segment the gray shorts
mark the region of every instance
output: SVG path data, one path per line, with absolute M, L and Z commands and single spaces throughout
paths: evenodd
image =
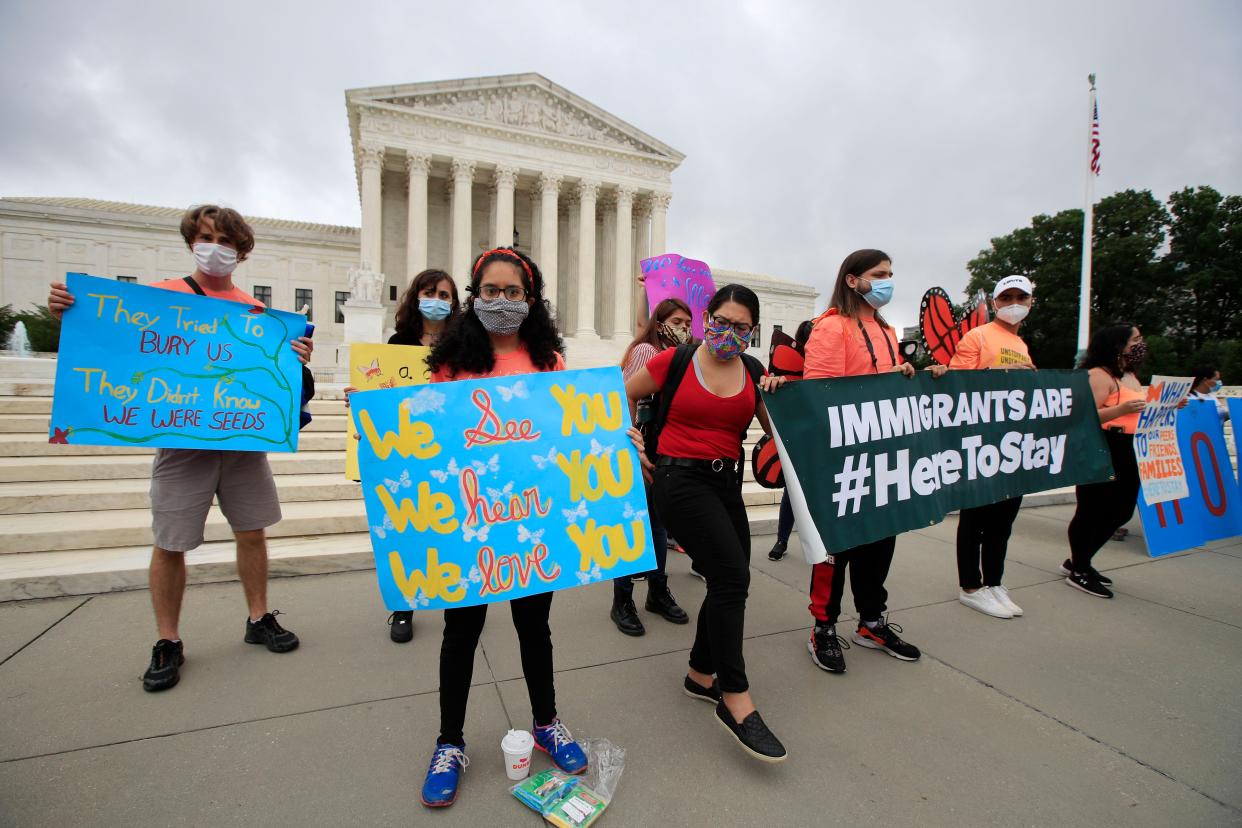
M 276 487 L 265 452 L 254 452 L 176 449 L 158 449 L 153 462 L 150 492 L 155 546 L 170 552 L 186 552 L 203 544 L 205 524 L 214 496 L 234 532 L 252 531 L 273 525 L 282 519 Z

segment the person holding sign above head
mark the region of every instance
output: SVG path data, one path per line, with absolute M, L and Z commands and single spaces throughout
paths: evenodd
M 159 636 L 142 682 L 146 691 L 166 690 L 177 684 L 185 658 L 178 628 L 186 577 L 184 554 L 203 543 L 206 518 L 215 498 L 235 534 L 238 571 L 249 610 L 244 636 L 245 643 L 261 644 L 276 654 L 291 651 L 300 644 L 296 634 L 283 628 L 267 605 L 267 555 L 265 529 L 282 519 L 275 483 L 264 452 L 160 448 L 156 452 L 152 468 L 151 495 L 154 543 L 149 575 L 150 590 Z M 232 283 L 232 272 L 254 250 L 254 233 L 242 216 L 230 208 L 203 204 L 184 213 L 179 231 L 197 263 L 192 276 L 155 283 L 154 288 L 196 294 L 262 307 L 261 303 Z M 290 343 L 303 364 L 303 404 L 314 394 L 313 380 L 305 367 L 314 345 L 305 335 Z M 47 308 L 58 318 L 75 302 L 64 283 L 52 283 Z
M 630 344 L 622 358 L 622 371 L 624 379 L 629 380 L 656 355 L 671 348 L 691 342 L 691 313 L 686 303 L 676 298 L 667 298 L 656 306 L 648 322 Z M 647 486 L 647 504 L 657 565 L 656 569 L 645 574 L 648 586 L 645 609 L 675 624 L 687 624 L 690 616 L 677 604 L 667 584 L 666 564 L 667 554 L 667 533 L 659 518 L 651 498 L 651 488 Z M 633 580 L 629 575 L 614 579 L 614 594 L 610 617 L 620 632 L 632 636 L 645 635 L 645 629 L 633 601 Z M 654 416 L 657 397 L 653 395 L 635 404 L 631 400 L 631 416 L 641 430 Z
M 828 310 L 817 319 L 805 347 L 805 379 L 841 377 L 897 372 L 912 378 L 915 374 L 914 366 L 902 360 L 895 332 L 879 312 L 890 301 L 893 290 L 893 271 L 890 257 L 880 250 L 862 249 L 848 255 L 840 267 Z M 888 623 L 885 617 L 887 594 L 884 584 L 895 552 L 895 536 L 838 552 L 812 567 L 809 608 L 815 623 L 807 645 L 813 662 L 823 670 L 840 674 L 846 672 L 842 643 L 834 627 L 840 613 L 847 566 L 859 621 L 852 640 L 861 646 L 876 649 L 904 661 L 915 661 L 922 655 L 917 647 L 899 638 L 900 627 Z M 935 364 L 928 370 L 938 378 L 948 369 Z
M 508 247 L 486 251 L 473 261 L 466 306 L 461 316 L 447 329 L 428 359 L 432 383 L 563 370 L 563 345 L 543 293 L 543 278 L 536 264 L 524 254 Z M 421 793 L 423 805 L 443 808 L 455 802 L 462 770 L 468 765 L 463 731 L 477 645 L 484 626 L 488 604 L 445 609 L 443 640 L 440 657 L 440 732 Z M 532 709 L 536 748 L 548 754 L 558 769 L 577 775 L 587 770 L 587 757 L 558 716 L 556 708 L 551 635 L 549 621 L 553 592 L 546 592 L 510 600 L 510 610 L 519 641 L 522 665 Z
M 660 404 L 646 448 L 655 452 L 652 498 L 657 511 L 670 531 L 680 538 L 688 554 L 705 579 L 708 591 L 699 612 L 684 690 L 691 697 L 716 704 L 716 718 L 749 754 L 763 761 L 778 762 L 787 758 L 786 748 L 764 723 L 751 697 L 742 651 L 745 613 L 750 577 L 750 529 L 741 492 L 742 441 L 751 421 L 757 414 L 766 432 L 770 427 L 759 389 L 774 390 L 784 383 L 784 378 L 766 376 L 760 362 L 744 353 L 759 322 L 758 296 L 742 285 L 726 285 L 715 292 L 705 311 L 705 338 L 702 344 L 686 344 L 660 352 L 626 382 L 626 394 L 633 403 L 659 393 Z
M 1088 369 L 1089 381 L 1112 460 L 1114 475 L 1111 481 L 1076 486 L 1077 508 L 1067 530 L 1072 556 L 1060 565 L 1067 584 L 1095 597 L 1112 598 L 1111 580 L 1091 566 L 1093 555 L 1131 518 L 1136 507 L 1140 483 L 1137 461 L 1134 452 L 1134 436 L 1142 410 L 1146 407 L 1146 392 L 1134 373 L 1146 355 L 1147 347 L 1138 328 L 1130 324 L 1120 324 L 1098 330 L 1091 338 L 1087 351 L 1078 367 Z
M 1002 581 L 1008 540 L 1023 500 L 1020 496 L 988 505 L 960 510 L 956 540 L 957 563 L 959 578 L 959 601 L 966 606 L 993 617 L 1007 619 L 1023 615 L 1023 611 L 1011 598 Z M 1034 369 L 1026 344 L 1018 334 L 1019 327 L 1030 311 L 1033 303 L 1033 285 L 1026 276 L 1010 275 L 998 281 L 993 291 L 994 321 L 969 330 L 958 344 L 949 364 L 952 370 Z

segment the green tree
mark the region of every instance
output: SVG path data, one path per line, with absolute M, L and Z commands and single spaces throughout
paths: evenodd
M 26 330 L 32 351 L 41 352 L 58 352 L 61 322 L 53 316 L 45 306 L 33 305 L 34 310 L 18 313 L 16 318 L 25 323 Z
M 1242 197 L 1234 196 L 1224 198 L 1212 187 L 1187 188 L 1169 196 L 1172 218 L 1170 233 L 1170 248 L 1165 260 L 1169 268 L 1169 303 L 1176 311 L 1176 323 L 1196 351 L 1212 340 L 1242 339 Z

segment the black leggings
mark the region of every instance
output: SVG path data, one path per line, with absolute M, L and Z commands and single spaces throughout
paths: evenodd
M 1018 497 L 971 509 L 960 510 L 956 539 L 957 562 L 960 587 L 964 589 L 977 589 L 983 586 L 1000 586 L 1002 582 L 1008 541 L 1013 525 L 1021 506 L 1022 498 Z M 982 564 L 982 579 L 980 570 Z
M 750 528 L 737 478 L 732 471 L 713 472 L 705 469 L 663 466 L 656 469 L 653 490 L 655 504 L 670 534 L 678 538 L 697 569 L 706 579 L 707 593 L 698 614 L 695 640 L 690 653 L 689 664 L 694 671 L 717 677 L 721 691 L 734 693 L 745 692 L 749 688 L 742 651 L 746 602 L 750 580 Z
M 1111 454 L 1114 476 L 1111 481 L 1076 486 L 1077 508 L 1068 528 L 1073 571 L 1084 573 L 1090 569 L 1093 556 L 1111 537 L 1115 531 L 1130 520 L 1135 510 L 1140 484 L 1137 463 L 1133 448 L 1133 435 L 1107 429 L 1104 433 Z
M 656 560 L 656 568 L 646 573 L 649 593 L 654 589 L 658 593 L 667 588 L 666 562 L 667 558 L 667 531 L 660 521 L 653 502 L 651 487 L 646 486 L 645 494 Z M 631 576 L 624 576 L 614 579 L 614 603 L 621 603 L 632 600 L 633 594 L 633 581 Z
M 438 742 L 464 747 L 463 730 L 477 644 L 485 623 L 488 604 L 444 610 L 445 625 L 440 658 L 440 686 L 441 730 Z M 553 593 L 549 592 L 515 599 L 509 602 L 514 625 L 519 638 L 522 665 L 535 722 L 538 726 L 550 724 L 556 717 L 552 648 L 548 622 Z

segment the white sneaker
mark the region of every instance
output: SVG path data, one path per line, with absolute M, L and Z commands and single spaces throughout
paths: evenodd
M 970 594 L 964 590 L 959 590 L 959 602 L 966 606 L 993 617 L 1004 619 L 1009 619 L 1013 617 L 1013 613 L 994 596 L 988 587 L 983 587 Z
M 1003 586 L 995 586 L 988 588 L 997 602 L 1010 612 L 1015 618 L 1024 614 L 1022 608 L 1017 605 L 1010 597 L 1008 589 Z

